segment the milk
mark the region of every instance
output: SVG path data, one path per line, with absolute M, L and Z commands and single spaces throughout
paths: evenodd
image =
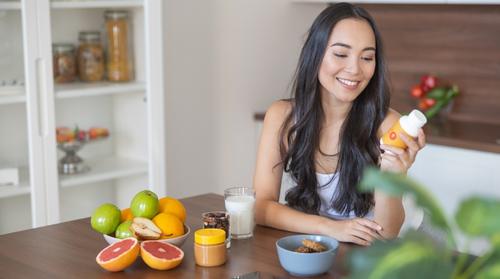
M 225 205 L 226 209 L 229 213 L 230 217 L 230 227 L 231 237 L 236 239 L 239 238 L 247 238 L 253 236 L 254 220 L 254 210 L 255 198 L 252 196 L 230 196 L 225 198 Z

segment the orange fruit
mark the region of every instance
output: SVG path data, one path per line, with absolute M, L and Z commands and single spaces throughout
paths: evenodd
M 140 252 L 140 247 L 137 239 L 133 238 L 127 238 L 111 244 L 99 252 L 96 258 L 96 262 L 103 268 L 109 271 L 113 271 L 114 272 L 123 270 L 129 266 L 134 263 Z
M 128 208 L 121 210 L 121 223 L 128 220 L 132 220 L 134 217 L 130 209 L 131 208 Z
M 180 219 L 182 223 L 184 223 L 186 218 L 186 210 L 182 203 L 178 200 L 174 198 L 170 197 L 166 196 L 168 197 L 161 198 L 159 201 L 159 212 L 168 213 L 174 214 L 175 215 Z
M 183 224 L 178 217 L 172 214 L 168 213 L 158 213 L 152 220 L 155 225 L 159 227 L 162 232 L 161 239 L 171 238 L 183 235 L 184 233 L 184 228 Z
M 140 246 L 141 252 L 141 256 L 144 262 L 150 267 L 154 269 L 161 270 L 166 270 L 173 269 L 181 263 L 184 256 L 184 252 L 179 248 L 171 244 L 158 241 L 150 240 L 152 241 L 143 241 Z

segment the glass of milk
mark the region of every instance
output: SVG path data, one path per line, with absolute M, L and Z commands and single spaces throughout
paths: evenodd
M 255 192 L 253 188 L 243 187 L 235 187 L 224 190 L 225 203 L 225 207 L 230 216 L 230 231 L 232 239 L 243 239 L 253 237 L 254 219 Z

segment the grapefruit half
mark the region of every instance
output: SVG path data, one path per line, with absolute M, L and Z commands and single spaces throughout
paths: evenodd
M 105 248 L 98 254 L 96 258 L 96 262 L 103 268 L 109 271 L 115 272 L 123 270 L 129 266 L 135 261 L 138 256 L 140 251 L 140 247 L 137 239 L 130 237 L 114 243 L 110 245 Z
M 150 267 L 154 269 L 161 270 L 166 270 L 173 269 L 181 263 L 184 256 L 184 252 L 179 248 L 171 244 L 153 240 L 151 241 L 144 241 L 140 244 L 141 256 L 144 262 Z

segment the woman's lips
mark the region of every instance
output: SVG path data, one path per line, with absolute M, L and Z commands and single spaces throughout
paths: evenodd
M 336 80 L 344 87 L 350 90 L 353 90 L 357 88 L 360 82 L 361 81 L 353 81 L 353 80 L 338 78 L 337 76 Z

